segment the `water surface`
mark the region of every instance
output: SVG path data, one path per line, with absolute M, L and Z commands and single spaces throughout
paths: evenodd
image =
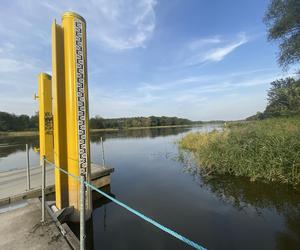
M 253 183 L 244 178 L 235 178 L 223 176 L 212 178 L 202 178 L 198 170 L 190 159 L 179 154 L 177 146 L 174 142 L 192 130 L 208 131 L 217 127 L 206 126 L 195 128 L 149 129 L 137 130 L 127 130 L 116 132 L 101 132 L 91 136 L 91 150 L 92 162 L 102 163 L 100 137 L 104 138 L 105 157 L 106 163 L 115 168 L 112 178 L 111 192 L 119 199 L 134 208 L 191 239 L 210 249 L 299 249 L 300 243 L 300 193 L 287 186 L 273 184 Z M 122 208 L 108 201 L 105 205 L 95 204 L 91 223 L 89 225 L 90 245 L 95 249 L 192 249 L 184 244 L 138 218 Z M 26 158 L 24 148 L 19 147 L 14 151 L 10 149 L 4 152 L 1 147 L 0 170 L 26 166 L 21 161 Z M 38 165 L 38 156 L 31 151 L 31 163 Z M 30 142 L 31 147 L 37 146 L 37 140 L 32 138 Z M 23 143 L 27 142 L 28 138 L 23 139 Z

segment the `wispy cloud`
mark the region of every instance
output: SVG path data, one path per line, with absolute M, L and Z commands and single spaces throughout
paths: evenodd
M 104 116 L 124 116 L 125 114 L 132 115 L 145 115 L 150 114 L 188 116 L 193 119 L 200 119 L 200 114 L 202 119 L 212 119 L 211 114 L 217 114 L 218 118 L 223 119 L 227 116 L 233 119 L 244 117 L 264 108 L 266 101 L 266 90 L 271 82 L 276 79 L 281 77 L 285 77 L 290 74 L 281 74 L 275 69 L 266 68 L 264 69 L 254 69 L 246 71 L 232 72 L 226 74 L 212 75 L 195 75 L 177 79 L 153 83 L 141 82 L 137 88 L 129 90 L 121 89 L 117 90 L 111 89 L 101 90 L 100 92 L 92 94 L 91 100 L 95 99 L 100 100 L 101 112 Z M 249 93 L 254 91 L 258 92 L 253 99 L 259 102 L 251 104 L 251 98 Z M 248 104 L 244 113 L 242 108 L 238 108 L 234 109 L 234 106 L 242 106 Z M 95 114 L 100 113 L 95 106 L 91 111 Z M 237 114 L 233 114 L 232 110 L 238 110 Z M 224 110 L 226 106 L 229 110 Z M 106 93 L 104 97 L 102 93 Z M 221 112 L 223 110 L 223 117 Z
M 132 0 L 117 0 L 113 1 L 109 0 L 102 0 L 98 1 L 94 0 L 88 0 L 81 3 L 76 2 L 68 3 L 63 2 L 49 3 L 40 2 L 40 4 L 48 10 L 58 15 L 62 14 L 63 11 L 70 10 L 76 11 L 87 18 L 89 35 L 95 42 L 99 41 L 103 45 L 113 49 L 120 50 L 131 49 L 145 46 L 145 42 L 150 38 L 155 28 L 155 12 L 156 0 L 142 0 L 138 1 Z M 32 2 L 36 5 L 35 1 Z
M 222 41 L 220 37 L 221 36 L 215 36 L 211 37 L 205 38 L 195 40 L 189 43 L 188 45 L 189 49 L 193 51 L 196 50 L 200 49 L 205 46 L 209 45 L 213 45 L 221 43 Z
M 192 54 L 185 61 L 186 65 L 192 66 L 209 62 L 219 62 L 223 60 L 228 55 L 241 46 L 249 41 L 248 37 L 244 33 L 240 33 L 233 38 L 229 39 L 222 38 L 222 36 L 216 36 L 208 38 L 199 39 L 191 42 L 187 46 L 190 52 L 186 54 Z
M 248 87 L 260 85 L 264 84 L 268 84 L 272 81 L 279 77 L 294 76 L 290 73 L 284 74 L 280 73 L 279 75 L 277 70 L 272 68 L 266 68 L 262 69 L 255 69 L 246 71 L 232 72 L 224 74 L 220 74 L 216 75 L 214 74 L 192 75 L 177 79 L 173 79 L 166 81 L 151 83 L 140 83 L 140 85 L 137 89 L 141 92 L 157 92 L 167 90 L 172 90 L 177 89 L 181 91 L 183 88 L 185 92 L 187 90 L 193 91 L 198 90 L 201 92 L 205 93 L 217 91 L 222 91 L 229 88 L 236 87 Z
M 17 72 L 22 72 L 23 70 L 27 70 L 34 69 L 35 66 L 25 61 L 22 61 L 18 59 L 4 58 L 0 58 L 0 73 Z
M 51 22 L 56 18 L 60 23 L 61 15 L 66 11 L 74 11 L 80 13 L 87 21 L 87 26 L 88 46 L 93 48 L 93 53 L 115 53 L 115 51 L 124 51 L 144 47 L 151 37 L 155 29 L 156 24 L 155 15 L 156 0 L 142 0 L 138 1 L 132 0 L 101 0 L 73 1 L 54 1 L 17 0 L 5 2 L 0 9 L 0 15 L 5 22 L 0 22 L 0 69 L 1 77 L 0 84 L 5 90 L 0 93 L 0 108 L 19 113 L 34 113 L 32 96 L 37 87 L 36 81 L 38 72 L 51 71 Z M 20 103 L 24 101 L 26 99 L 27 103 L 18 107 L 14 102 L 16 99 Z M 103 72 L 94 66 L 95 70 L 93 72 L 98 74 Z M 9 98 L 4 99 L 9 94 Z M 32 106 L 28 105 L 30 102 Z
M 156 8 L 161 8 L 165 4 L 157 4 L 157 0 L 98 0 L 76 1 L 65 0 L 57 1 L 14 0 L 5 2 L 0 10 L 1 17 L 5 22 L 0 23 L 0 89 L 0 109 L 11 112 L 33 114 L 36 107 L 32 97 L 37 88 L 37 74 L 42 71 L 51 73 L 51 22 L 56 18 L 58 23 L 64 11 L 74 11 L 80 13 L 87 21 L 89 84 L 90 111 L 92 116 L 98 114 L 108 117 L 142 115 L 171 115 L 182 116 L 194 119 L 211 119 L 236 117 L 253 112 L 265 105 L 266 90 L 270 82 L 279 76 L 277 68 L 267 69 L 263 67 L 273 67 L 272 58 L 266 63 L 252 64 L 261 57 L 250 57 L 248 65 L 239 66 L 228 59 L 231 54 L 242 52 L 239 56 L 249 56 L 249 52 L 238 49 L 251 41 L 259 41 L 250 31 L 233 34 L 231 29 L 224 29 L 224 34 L 213 34 L 210 28 L 200 32 L 190 28 L 188 22 L 182 22 L 173 34 L 174 26 L 162 16 L 167 12 L 160 11 L 159 20 L 156 20 Z M 242 71 L 240 67 L 251 69 L 257 67 L 258 69 Z M 200 37 L 205 32 L 208 36 Z M 223 67 L 222 61 L 227 64 Z M 260 41 L 261 45 L 266 41 Z M 257 101 L 254 106 L 253 100 Z
M 238 40 L 231 43 L 222 47 L 213 48 L 213 49 L 206 54 L 204 55 L 202 60 L 203 62 L 208 61 L 213 61 L 217 62 L 222 60 L 229 54 L 239 47 L 247 42 L 248 42 L 248 40 L 245 35 L 241 35 L 239 39 Z

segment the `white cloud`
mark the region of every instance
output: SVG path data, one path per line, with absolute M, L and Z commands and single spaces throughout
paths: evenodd
M 93 53 L 103 50 L 108 53 L 116 51 L 145 47 L 147 42 L 151 37 L 155 29 L 155 12 L 156 0 L 141 0 L 137 1 L 133 0 L 99 0 L 75 1 L 63 0 L 65 1 L 54 1 L 16 0 L 3 3 L 0 12 L 1 18 L 6 21 L 0 23 L 0 66 L 1 80 L 0 85 L 5 89 L 0 94 L 0 109 L 20 114 L 21 112 L 32 114 L 34 113 L 34 105 L 30 106 L 28 103 L 33 103 L 32 98 L 33 93 L 37 88 L 37 76 L 39 72 L 51 71 L 51 23 L 55 18 L 59 24 L 64 11 L 75 11 L 82 15 L 87 21 L 87 26 L 88 46 L 93 46 Z M 97 69 L 94 73 L 102 73 Z M 5 96 L 9 97 L 4 103 Z M 27 104 L 23 101 L 27 99 Z
M 194 120 L 201 119 L 240 119 L 252 114 L 259 110 L 263 110 L 266 103 L 266 94 L 265 90 L 269 87 L 269 83 L 278 78 L 287 76 L 278 73 L 278 70 L 268 68 L 264 69 L 254 69 L 246 71 L 232 72 L 226 74 L 210 75 L 193 75 L 182 78 L 153 83 L 149 83 L 142 82 L 138 87 L 129 90 L 123 89 L 114 90 L 109 88 L 101 91 L 92 93 L 91 100 L 99 105 L 92 105 L 91 115 L 100 114 L 106 117 L 150 115 L 173 115 L 187 117 Z M 255 104 L 250 101 L 255 99 Z
M 223 60 L 227 55 L 231 53 L 238 48 L 249 41 L 248 37 L 244 33 L 240 33 L 233 38 L 229 39 L 222 38 L 220 35 L 212 37 L 204 38 L 192 41 L 187 46 L 188 50 L 184 53 L 188 55 L 185 60 L 185 64 L 189 66 L 193 66 L 209 62 L 219 62 Z
M 150 93 L 148 92 L 162 90 L 166 88 L 166 86 L 159 85 L 155 85 L 146 83 L 141 83 L 141 86 L 137 88 L 139 90 L 137 91 L 143 92 Z
M 56 16 L 60 16 L 64 11 L 69 10 L 75 11 L 82 15 L 87 21 L 88 36 L 95 42 L 99 42 L 107 47 L 118 50 L 131 49 L 145 46 L 146 41 L 150 38 L 155 28 L 155 12 L 156 0 L 141 0 L 137 1 L 133 0 L 88 0 L 81 3 L 75 2 L 60 2 L 55 4 L 47 2 L 43 2 L 39 3 L 49 11 L 54 13 Z M 35 4 L 37 3 L 32 0 Z
M 0 58 L 0 73 L 15 72 L 19 72 L 25 70 L 32 69 L 35 67 L 29 63 L 22 61 L 9 58 Z
M 213 49 L 206 54 L 204 55 L 202 60 L 203 62 L 208 61 L 213 61 L 217 62 L 222 60 L 226 57 L 225 56 L 232 52 L 237 48 L 244 44 L 248 41 L 245 35 L 241 35 L 240 39 L 222 47 L 218 47 Z
M 212 75 L 195 75 L 189 76 L 182 78 L 159 82 L 153 83 L 140 83 L 140 87 L 138 87 L 138 90 L 145 93 L 156 92 L 167 90 L 171 91 L 175 89 L 187 91 L 196 91 L 203 93 L 208 93 L 217 91 L 223 91 L 233 87 L 248 87 L 260 85 L 267 84 L 276 79 L 281 77 L 294 76 L 294 74 L 288 73 L 286 74 L 278 73 L 276 69 L 266 68 L 264 69 L 257 69 L 245 71 L 233 72 L 224 74 Z
M 94 62 L 93 72 L 89 72 L 89 83 L 93 90 L 89 92 L 91 103 L 91 115 L 100 114 L 107 117 L 118 116 L 147 115 L 168 115 L 187 116 L 192 119 L 214 118 L 218 115 L 226 114 L 229 118 L 235 111 L 234 107 L 239 106 L 241 114 L 244 109 L 255 112 L 258 107 L 253 107 L 240 99 L 240 105 L 237 98 L 240 92 L 262 85 L 266 85 L 277 76 L 274 70 L 267 71 L 262 69 L 245 72 L 235 72 L 228 74 L 216 74 L 210 75 L 204 74 L 200 75 L 199 71 L 187 72 L 191 68 L 184 67 L 185 73 L 174 71 L 164 78 L 163 73 L 154 78 L 159 82 L 136 82 L 138 76 L 143 81 L 149 77 L 151 69 L 146 68 L 151 64 L 141 63 L 137 60 L 127 68 L 118 67 L 118 60 L 127 62 L 127 58 L 132 61 L 132 54 L 114 52 L 146 47 L 147 43 L 153 34 L 156 26 L 155 13 L 156 0 L 92 0 L 79 2 L 68 0 L 54 2 L 52 1 L 17 0 L 10 1 L 0 9 L 0 14 L 6 22 L 0 23 L 0 71 L 1 75 L 0 86 L 2 90 L 0 94 L 0 106 L 2 110 L 17 113 L 26 113 L 33 114 L 35 108 L 32 98 L 33 93 L 37 88 L 37 74 L 41 71 L 51 71 L 51 22 L 55 18 L 60 22 L 61 14 L 67 10 L 77 11 L 87 20 L 88 42 L 92 49 L 87 51 Z M 220 62 L 242 45 L 248 42 L 249 38 L 243 34 L 238 34 L 231 37 L 226 37 L 219 35 L 194 40 L 184 44 L 178 61 L 178 67 L 193 66 L 210 62 Z M 259 98 L 261 107 L 265 102 L 265 93 L 261 93 Z M 126 75 L 129 70 L 140 73 L 131 78 Z M 124 84 L 120 83 L 120 78 L 112 75 L 120 72 L 124 78 Z M 222 98 L 215 103 L 214 95 L 222 94 Z M 93 59 L 101 49 L 101 60 Z M 99 82 L 104 90 L 95 85 Z M 105 71 L 109 71 L 109 77 L 105 76 Z M 232 92 L 236 93 L 233 99 Z M 217 103 L 219 107 L 213 107 Z M 246 108 L 242 104 L 248 105 Z
M 196 50 L 202 48 L 204 46 L 210 45 L 217 44 L 221 43 L 222 41 L 220 37 L 221 36 L 216 36 L 212 37 L 200 39 L 195 40 L 189 43 L 188 46 L 190 50 Z

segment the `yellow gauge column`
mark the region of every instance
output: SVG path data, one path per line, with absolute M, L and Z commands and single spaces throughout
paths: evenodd
M 90 181 L 91 170 L 90 161 L 89 119 L 88 100 L 87 66 L 86 43 L 86 21 L 79 15 L 72 12 L 66 12 L 62 18 L 62 25 L 64 40 L 64 57 L 66 109 L 66 125 L 68 164 L 68 172 L 76 176 L 83 176 L 85 180 Z M 80 194 L 80 183 L 69 175 L 68 183 L 69 206 L 74 206 L 75 213 L 72 220 L 79 221 Z M 86 192 L 86 218 L 90 217 L 92 208 L 90 191 L 89 187 Z
M 51 76 L 45 73 L 40 73 L 38 76 L 38 86 L 39 108 L 39 133 L 40 155 L 40 160 L 45 155 L 48 161 L 53 162 L 53 132 L 52 105 Z
M 53 112 L 54 134 L 54 164 L 59 167 L 67 171 L 68 170 L 67 153 L 66 119 L 65 96 L 64 55 L 64 49 L 63 30 L 61 26 L 57 25 L 55 21 L 52 24 L 52 68 L 53 98 Z M 55 194 L 56 206 L 60 209 L 69 206 L 68 197 L 68 176 L 57 169 L 55 169 Z

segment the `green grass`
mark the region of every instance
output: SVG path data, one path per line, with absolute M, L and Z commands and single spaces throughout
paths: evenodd
M 236 176 L 244 176 L 249 177 L 253 181 L 258 180 L 270 182 L 277 182 L 298 185 L 300 182 L 300 118 L 279 118 L 260 121 L 230 124 L 222 131 L 215 131 L 208 133 L 191 133 L 185 136 L 179 143 L 180 148 L 191 151 L 205 174 L 228 174 Z

